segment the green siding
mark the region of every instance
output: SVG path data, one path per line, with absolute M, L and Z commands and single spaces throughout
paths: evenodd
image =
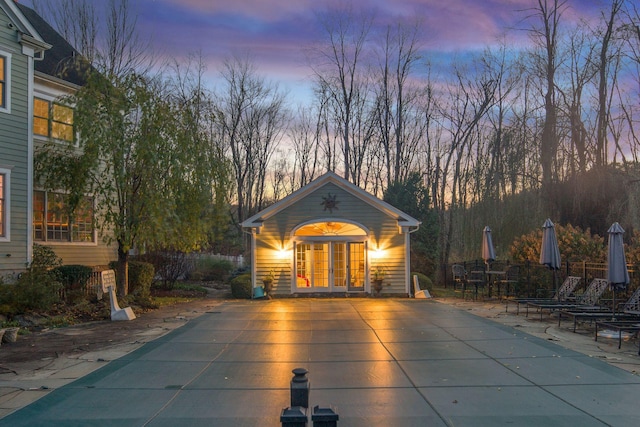
M 8 71 L 11 77 L 10 96 L 10 113 L 0 112 L 0 165 L 11 168 L 10 193 L 10 242 L 0 242 L 0 276 L 4 274 L 23 270 L 28 260 L 28 253 L 27 246 L 30 229 L 27 225 L 28 191 L 28 167 L 29 163 L 28 150 L 28 58 L 21 53 L 21 47 L 17 40 L 15 30 L 8 27 L 9 20 L 4 12 L 0 9 L 0 50 L 11 54 L 11 67 Z
M 109 247 L 101 242 L 97 245 L 63 244 L 47 244 L 58 256 L 62 258 L 63 264 L 77 264 L 91 266 L 108 265 L 109 262 L 117 260 L 117 255 L 115 247 Z

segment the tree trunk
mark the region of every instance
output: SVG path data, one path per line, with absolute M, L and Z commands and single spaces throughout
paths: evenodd
M 128 295 L 128 260 L 129 256 L 128 251 L 123 250 L 119 244 L 118 251 L 117 280 L 117 288 L 119 296 L 124 296 Z

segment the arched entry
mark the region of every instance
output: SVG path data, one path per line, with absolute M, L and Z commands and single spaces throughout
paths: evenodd
M 303 224 L 294 229 L 292 233 L 292 239 L 294 243 L 294 292 L 345 292 L 364 291 L 367 271 L 366 247 L 369 232 L 363 226 L 348 220 L 319 220 Z

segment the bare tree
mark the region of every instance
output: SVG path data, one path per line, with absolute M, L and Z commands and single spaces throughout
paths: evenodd
M 570 143 L 570 147 L 568 155 L 568 169 L 571 175 L 578 173 L 586 173 L 588 165 L 588 157 L 593 148 L 593 139 L 585 124 L 584 115 L 585 108 L 583 99 L 597 72 L 597 68 L 595 64 L 595 47 L 592 39 L 588 39 L 588 33 L 577 27 L 569 36 L 568 57 L 566 74 L 568 82 L 566 89 L 561 87 L 558 90 L 562 103 L 563 112 L 568 124 L 568 131 Z
M 350 7 L 346 7 L 317 15 L 326 37 L 324 44 L 316 50 L 313 67 L 320 93 L 330 94 L 332 117 L 336 122 L 336 131 L 341 135 L 344 175 L 345 179 L 359 180 L 358 171 L 350 157 L 354 152 L 352 131 L 357 127 L 353 122 L 358 119 L 358 102 L 361 106 L 367 91 L 362 87 L 364 75 L 362 63 L 368 36 L 372 22 L 372 18 L 366 15 L 356 16 Z M 355 148 L 356 156 L 360 153 L 360 148 Z
M 451 237 L 453 232 L 454 216 L 459 207 L 463 208 L 468 206 L 467 194 L 472 190 L 473 179 L 478 179 L 478 175 L 472 170 L 478 157 L 477 153 L 479 141 L 479 128 L 481 121 L 485 119 L 488 111 L 495 103 L 495 98 L 497 82 L 493 76 L 484 69 L 468 69 L 455 65 L 454 80 L 447 84 L 446 101 L 439 106 L 447 134 L 447 147 L 442 157 L 441 167 L 442 175 L 440 181 L 439 196 L 440 204 L 449 199 L 448 219 L 441 221 L 441 226 L 446 223 L 447 229 L 441 229 L 441 244 L 442 252 L 441 259 L 443 263 L 447 263 L 451 248 Z
M 298 113 L 294 119 L 293 125 L 288 128 L 288 135 L 291 141 L 294 153 L 294 164 L 291 191 L 301 187 L 312 181 L 317 175 L 320 165 L 320 143 L 324 118 L 323 119 L 322 104 L 319 109 L 310 107 L 306 108 L 302 106 L 297 109 Z
M 543 82 L 545 116 L 540 145 L 540 160 L 542 171 L 542 187 L 548 187 L 555 179 L 555 173 L 553 166 L 559 143 L 557 131 L 557 117 L 556 72 L 558 68 L 558 46 L 561 16 L 566 7 L 566 0 L 537 0 L 537 4 L 533 9 L 533 18 L 537 20 L 537 24 L 533 26 L 530 33 L 534 42 L 538 48 L 535 57 L 534 63 Z
M 250 215 L 263 207 L 269 162 L 277 147 L 285 128 L 286 112 L 284 108 L 285 96 L 276 85 L 267 82 L 257 74 L 255 66 L 249 59 L 235 57 L 226 61 L 221 72 L 223 87 L 217 97 L 218 101 L 215 106 L 216 132 L 229 151 L 235 184 L 235 197 L 237 204 L 236 218 L 239 224 Z
M 376 95 L 375 114 L 385 173 L 385 188 L 394 182 L 405 181 L 412 169 L 412 160 L 416 152 L 416 144 L 422 139 L 425 127 L 421 125 L 421 120 L 415 120 L 420 116 L 418 108 L 419 97 L 417 88 L 411 86 L 410 79 L 414 68 L 420 59 L 418 42 L 419 30 L 419 22 L 411 26 L 405 26 L 399 23 L 393 26 L 387 26 L 381 44 L 382 50 L 379 56 L 378 71 L 374 83 Z
M 91 63 L 94 63 L 98 50 L 97 46 L 99 34 L 99 14 L 95 8 L 95 2 L 83 0 L 68 0 L 54 3 L 52 0 L 42 0 L 44 1 L 34 2 L 34 9 L 39 15 L 48 17 L 49 21 L 66 40 L 75 47 L 78 52 Z
M 136 29 L 137 17 L 129 0 L 109 0 L 98 8 L 93 0 L 42 0 L 34 4 L 34 9 L 42 16 L 49 18 L 60 34 L 76 48 L 94 67 L 111 81 L 117 80 L 134 72 L 141 74 L 147 74 L 155 64 L 154 53 L 149 39 L 142 39 Z
M 504 41 L 497 50 L 486 50 L 483 59 L 487 71 L 496 84 L 495 107 L 489 110 L 487 117 L 492 126 L 488 149 L 487 158 L 489 163 L 486 169 L 486 192 L 483 198 L 498 200 L 507 194 L 508 185 L 506 181 L 507 171 L 523 166 L 523 162 L 513 162 L 513 151 L 519 149 L 513 145 L 522 145 L 522 141 L 518 142 L 513 138 L 507 128 L 507 122 L 509 118 L 513 114 L 512 110 L 518 97 L 512 95 L 516 90 L 522 75 L 522 68 L 514 53 L 508 49 Z
M 603 166 L 608 162 L 607 143 L 607 136 L 609 125 L 608 120 L 610 113 L 611 97 L 612 91 L 610 90 L 617 75 L 616 69 L 617 59 L 619 56 L 616 45 L 613 39 L 616 30 L 618 18 L 625 0 L 612 0 L 611 7 L 607 16 L 603 11 L 603 27 L 597 31 L 600 41 L 600 47 L 598 59 L 598 116 L 597 120 L 595 152 L 596 153 L 595 164 L 598 166 Z

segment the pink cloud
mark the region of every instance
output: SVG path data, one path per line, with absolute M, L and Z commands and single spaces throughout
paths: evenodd
M 306 48 L 320 37 L 314 12 L 338 4 L 344 6 L 344 2 L 335 0 L 136 0 L 141 14 L 139 21 L 141 33 L 153 36 L 155 44 L 168 54 L 178 57 L 190 53 L 201 51 L 212 68 L 217 67 L 225 57 L 235 54 L 248 54 L 255 59 L 261 71 L 286 78 L 305 77 L 310 74 L 304 54 Z M 507 31 L 515 27 L 524 30 L 532 24 L 523 21 L 537 4 L 536 0 L 353 0 L 353 8 L 375 11 L 376 25 L 383 26 L 403 20 L 422 19 L 423 47 L 437 53 L 439 58 L 447 52 L 475 51 L 497 43 Z M 565 11 L 566 23 L 572 23 L 580 17 L 593 14 L 594 5 L 600 5 L 600 0 L 568 0 L 579 7 Z M 509 45 L 525 45 L 528 41 L 527 31 L 509 31 Z

